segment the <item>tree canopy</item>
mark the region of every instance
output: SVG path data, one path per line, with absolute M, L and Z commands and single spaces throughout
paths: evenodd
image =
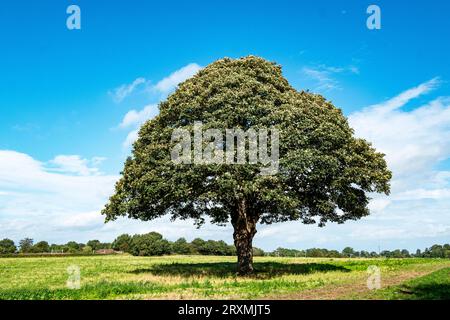
M 17 251 L 17 247 L 15 245 L 14 241 L 6 238 L 0 241 L 0 254 L 12 254 L 16 252 Z

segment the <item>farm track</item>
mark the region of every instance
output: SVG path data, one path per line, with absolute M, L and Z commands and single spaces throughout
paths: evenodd
M 283 295 L 270 296 L 263 299 L 284 300 L 348 300 L 357 298 L 358 299 L 367 299 L 372 291 L 367 286 L 367 275 L 363 274 L 356 279 L 340 284 L 327 285 L 323 287 Z M 381 289 L 384 289 L 393 286 L 399 285 L 409 280 L 424 276 L 438 270 L 445 268 L 443 265 L 434 265 L 426 266 L 422 271 L 412 270 L 405 270 L 387 273 L 381 277 Z

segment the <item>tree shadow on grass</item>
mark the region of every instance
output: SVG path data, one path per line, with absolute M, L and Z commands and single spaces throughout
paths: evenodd
M 150 268 L 134 270 L 130 272 L 135 274 L 150 273 L 155 275 L 170 276 L 206 276 L 225 277 L 236 276 L 237 264 L 229 262 L 215 262 L 213 263 L 183 263 L 161 264 L 154 265 Z M 325 263 L 314 263 L 292 264 L 273 262 L 254 262 L 255 274 L 251 277 L 260 278 L 270 278 L 283 275 L 291 275 L 308 274 L 316 272 L 328 272 L 332 271 L 349 272 L 350 270 L 344 267 Z
M 450 300 L 450 284 L 439 284 L 423 284 L 411 287 L 409 286 L 403 286 L 398 290 L 401 295 L 401 299 L 424 300 Z

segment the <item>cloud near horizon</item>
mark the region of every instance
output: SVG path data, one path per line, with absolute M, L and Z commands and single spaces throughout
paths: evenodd
M 99 227 L 103 218 L 98 214 L 104 202 L 112 191 L 118 176 L 103 175 L 95 165 L 99 165 L 102 158 L 87 160 L 77 156 L 68 156 L 60 155 L 47 162 L 41 162 L 24 153 L 8 150 L 0 150 L 0 189 L 4 195 L 0 195 L 0 235 L 10 237 L 17 240 L 26 236 L 45 238 L 64 237 L 64 232 L 74 232 L 71 228 L 81 224 L 76 218 L 84 219 L 91 215 L 86 226 L 92 229 Z M 95 210 L 97 217 L 92 220 L 92 214 Z

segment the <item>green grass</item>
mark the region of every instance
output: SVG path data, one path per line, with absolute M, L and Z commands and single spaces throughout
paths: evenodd
M 394 286 L 377 292 L 373 294 L 372 298 L 395 300 L 450 300 L 450 268 L 445 268 L 429 274 L 425 276 L 410 280 L 400 285 Z
M 246 299 L 288 297 L 295 298 L 300 293 L 322 288 L 333 288 L 364 282 L 367 277 L 367 268 L 372 265 L 379 266 L 383 277 L 396 277 L 399 273 L 420 272 L 424 274 L 450 266 L 450 260 L 428 259 L 333 259 L 260 257 L 255 259 L 256 274 L 251 277 L 240 278 L 235 275 L 235 257 L 186 256 L 150 257 L 134 257 L 126 255 L 112 256 L 45 257 L 27 258 L 0 258 L 0 299 L 59 299 L 236 299 Z M 69 275 L 66 269 L 70 266 L 78 266 L 81 272 L 81 289 L 70 289 L 65 285 Z M 384 298 L 397 298 L 392 295 L 386 294 Z M 419 297 L 426 297 L 424 292 Z

